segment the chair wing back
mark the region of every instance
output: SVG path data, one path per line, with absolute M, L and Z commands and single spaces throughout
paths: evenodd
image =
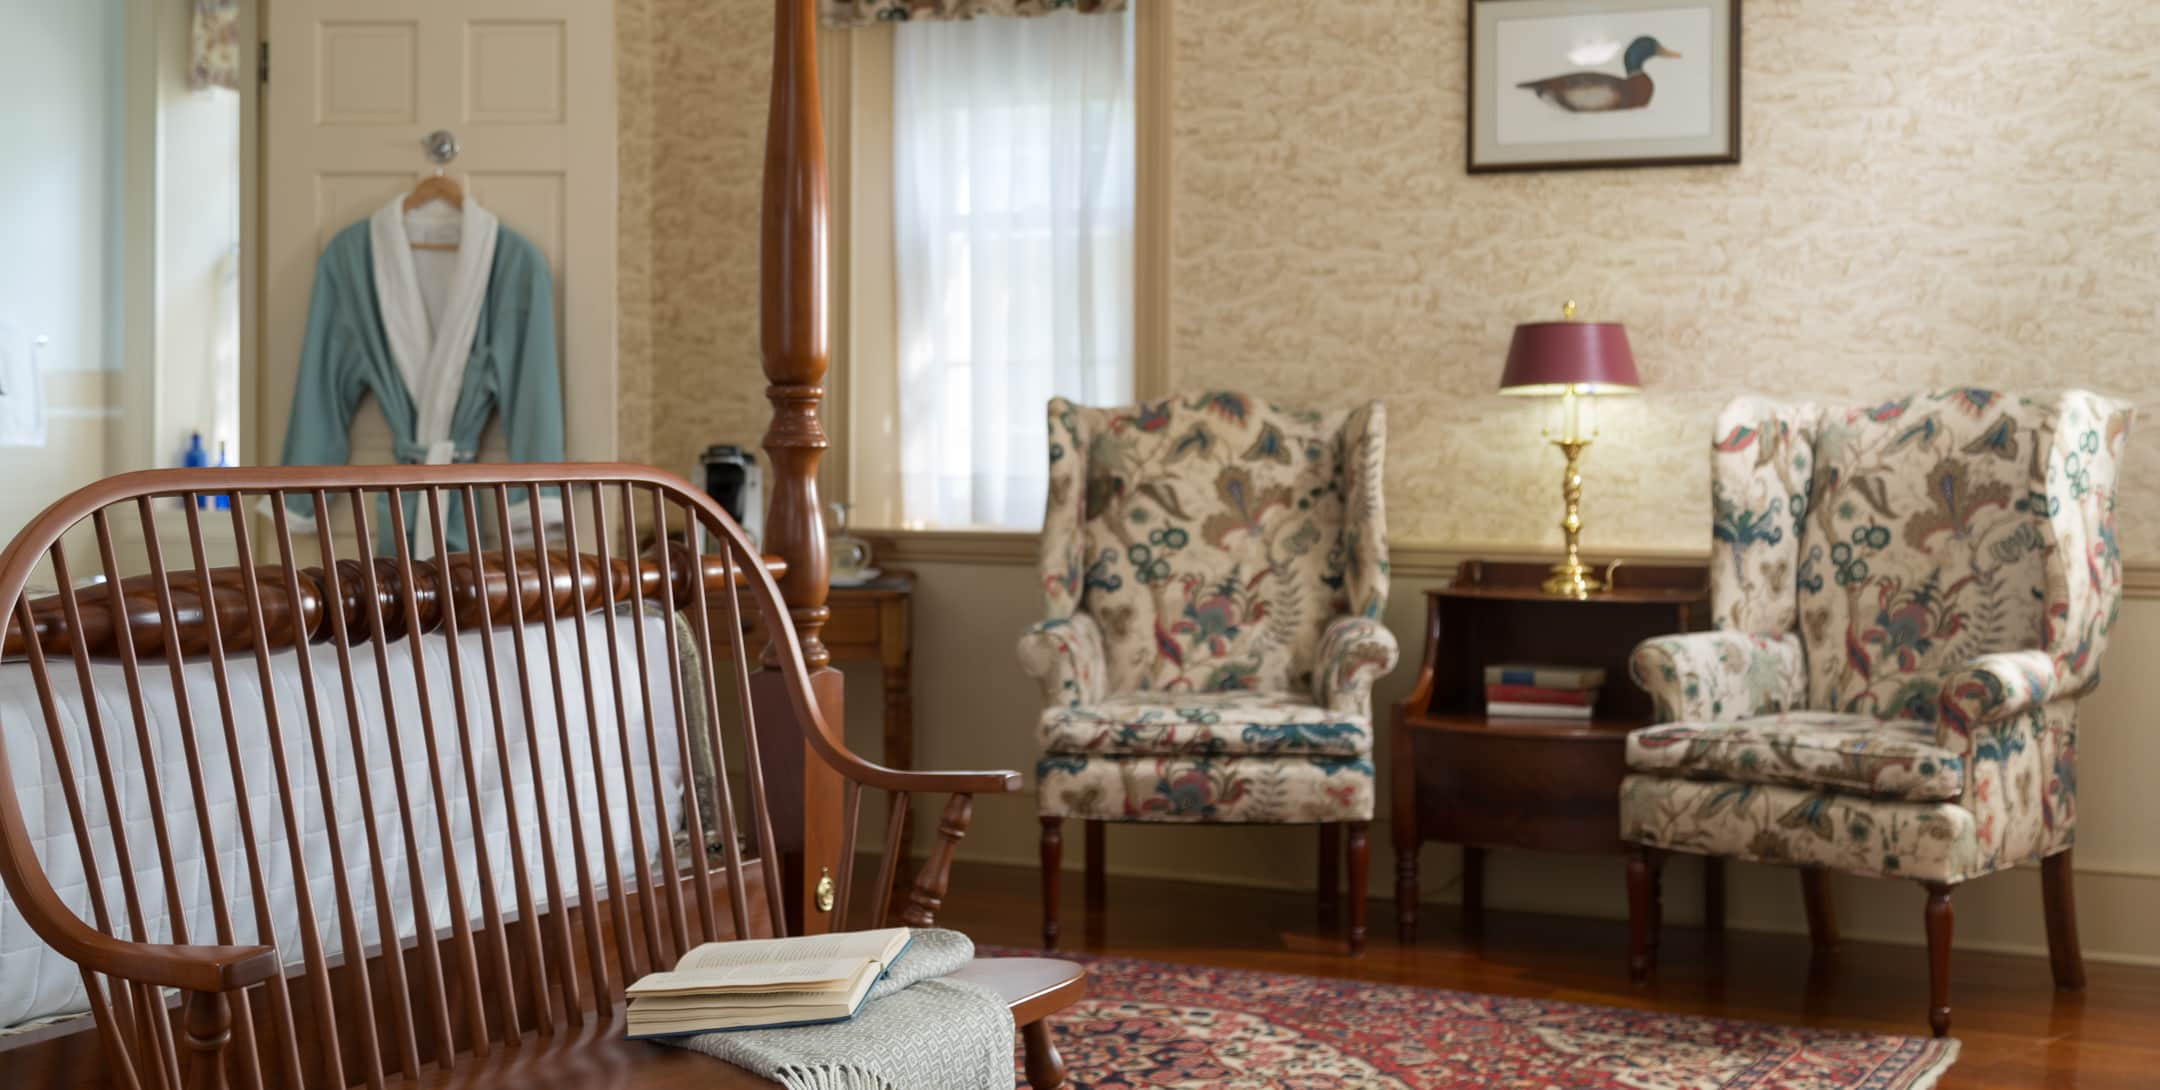
M 1042 546 L 1042 579 L 1050 618 L 1092 613 L 1104 632 L 1107 690 L 1302 690 L 1309 686 L 1317 644 L 1329 620 L 1345 614 L 1377 616 L 1384 606 L 1388 580 L 1381 490 L 1385 421 L 1380 403 L 1329 412 L 1289 409 L 1238 393 L 1213 392 L 1118 408 L 1084 408 L 1058 398 L 1048 406 L 1051 474 Z
M 2074 690 L 2088 685 L 2119 601 L 2120 571 L 2113 516 L 2116 467 L 2129 419 L 2128 407 L 2084 391 L 2029 396 L 1956 388 L 1857 408 L 1819 409 L 1737 401 L 1720 424 L 1717 454 L 1715 607 L 1721 626 L 1773 631 L 1792 623 L 1806 646 L 1810 707 L 1932 719 L 1943 674 L 1989 652 L 2047 650 Z
M 1713 620 L 1719 628 L 1768 635 L 1790 632 L 1797 628 L 1798 604 L 1794 578 L 1802 551 L 1801 521 L 1807 513 L 1814 469 L 1814 442 L 1820 411 L 1810 405 L 1784 404 L 1762 398 L 1744 397 L 1729 403 L 1719 415 L 1713 445 L 1713 532 L 1711 573 Z

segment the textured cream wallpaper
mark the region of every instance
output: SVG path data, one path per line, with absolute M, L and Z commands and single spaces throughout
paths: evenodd
M 654 0 L 616 0 L 616 61 L 618 84 L 618 324 L 617 331 L 618 405 L 618 456 L 627 461 L 648 462 L 653 412 L 653 339 L 652 196 L 655 69 Z
M 616 0 L 622 76 L 622 175 L 624 350 L 621 357 L 624 455 L 687 474 L 705 445 L 726 440 L 756 446 L 769 419 L 758 352 L 758 234 L 773 5 L 768 0 Z M 645 322 L 642 359 L 629 351 L 631 325 Z M 633 242 L 628 224 L 639 219 L 642 237 Z M 644 251 L 640 260 L 629 253 L 634 244 Z
M 2152 335 L 2160 294 L 2160 77 L 2160 6 L 2145 0 L 2028 4 L 1754 0 L 1743 9 L 1744 163 L 1733 167 L 1468 177 L 1464 171 L 1464 6 L 1450 0 L 1376 0 L 1358 5 L 1282 0 L 1213 20 L 1182 4 L 1175 21 L 1173 377 L 1178 387 L 1229 385 L 1314 401 L 1386 396 L 1391 416 L 1388 498 L 1392 534 L 1413 541 L 1556 543 L 1558 455 L 1535 442 L 1550 408 L 1492 395 L 1513 324 L 1555 316 L 1563 297 L 1579 298 L 1590 316 L 1627 322 L 1648 391 L 1632 403 L 1608 403 L 1587 468 L 1589 547 L 1706 548 L 1707 434 L 1716 406 L 1740 390 L 1855 399 L 1943 384 L 2086 385 L 2120 396 L 2142 396 L 2153 370 Z M 2160 464 L 2133 456 L 2124 495 L 2123 546 L 2132 559 L 2160 560 Z
M 1526 545 L 1556 544 L 1558 455 L 1537 441 L 1550 407 L 1492 394 L 1512 325 L 1555 315 L 1562 298 L 1578 298 L 1589 316 L 1627 322 L 1648 391 L 1607 405 L 1587 467 L 1589 548 L 1700 549 L 1707 545 L 1707 428 L 1718 404 L 1741 390 L 1859 399 L 1943 384 L 2085 385 L 2120 396 L 2142 396 L 2160 293 L 2160 76 L 2160 4 L 2131 0 L 2022 5 L 1904 0 L 1757 0 L 1744 6 L 1744 161 L 1739 167 L 1470 176 L 1462 170 L 1465 15 L 1456 0 L 1276 0 L 1218 19 L 1189 1 L 1174 20 L 1172 385 L 1231 386 L 1315 403 L 1386 397 L 1392 416 L 1388 513 L 1400 541 Z M 771 7 L 767 0 L 618 0 L 623 26 L 625 330 L 649 296 L 649 358 L 624 357 L 624 433 L 630 453 L 678 469 L 717 438 L 755 443 L 766 418 L 756 345 L 756 239 Z M 2132 454 L 2122 537 L 2131 559 L 2160 561 L 2160 479 Z

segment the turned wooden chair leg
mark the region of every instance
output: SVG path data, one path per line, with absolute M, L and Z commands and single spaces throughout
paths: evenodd
M 1059 933 L 1059 910 L 1062 857 L 1062 818 L 1044 815 L 1040 820 L 1042 829 L 1040 851 L 1042 891 L 1042 940 L 1045 949 L 1056 949 Z
M 1820 867 L 1802 867 L 1800 873 L 1808 931 L 1814 951 L 1818 953 L 1827 953 L 1837 946 L 1839 939 L 1830 887 L 1830 874 Z
M 1653 968 L 1661 950 L 1663 926 L 1662 879 L 1668 859 L 1667 853 L 1657 852 L 1651 855 L 1652 898 L 1649 907 L 1649 925 L 1648 946 Z
M 1627 883 L 1629 902 L 1630 940 L 1629 969 L 1631 979 L 1639 984 L 1647 981 L 1654 970 L 1657 950 L 1657 933 L 1661 914 L 1659 910 L 1661 859 L 1658 849 L 1638 845 L 1629 856 L 1627 864 Z
M 1090 820 L 1084 823 L 1085 833 L 1085 863 L 1084 888 L 1086 909 L 1091 913 L 1101 912 L 1106 904 L 1106 822 Z
M 1340 823 L 1322 823 L 1317 825 L 1318 857 L 1316 901 L 1318 918 L 1323 928 L 1332 927 L 1338 918 L 1342 896 L 1341 855 L 1345 833 Z
M 1947 1037 L 1951 1016 L 1949 1000 L 1950 964 L 1954 916 L 1951 901 L 1952 887 L 1947 883 L 1927 882 L 1922 884 L 1928 893 L 1925 914 L 1929 964 L 1930 1001 L 1929 1021 L 1934 1037 Z
M 1353 956 L 1361 954 L 1365 948 L 1367 936 L 1367 903 L 1366 892 L 1369 875 L 1369 821 L 1348 822 L 1349 931 L 1348 936 L 1349 953 Z
M 1067 1073 L 1065 1062 L 1055 1046 L 1047 1018 L 1021 1027 L 1025 1054 L 1024 1067 L 1027 1080 L 1032 1090 L 1055 1090 L 1066 1085 Z
M 186 994 L 185 1030 L 188 1053 L 186 1084 L 189 1090 L 224 1090 L 228 1088 L 226 1050 L 233 1037 L 232 1009 L 228 996 L 223 993 L 193 992 Z
M 2058 990 L 2079 991 L 2085 987 L 2085 976 L 2077 927 L 2074 896 L 2072 850 L 2065 850 L 2044 860 L 2042 866 L 2045 916 L 2053 979 Z

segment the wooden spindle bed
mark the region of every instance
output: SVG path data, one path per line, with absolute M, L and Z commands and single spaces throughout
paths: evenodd
M 723 1087 L 771 1085 L 709 1057 L 622 1038 L 622 987 L 699 942 L 887 922 L 932 925 L 975 794 L 1017 791 L 1017 773 L 893 771 L 859 759 L 839 741 L 840 688 L 820 639 L 828 577 L 815 477 L 827 441 L 817 420 L 826 363 L 825 184 L 816 92 L 813 0 L 777 0 L 761 278 L 773 493 L 763 557 L 714 503 L 666 473 L 625 465 L 410 466 L 155 471 L 107 479 L 57 502 L 0 551 L 0 879 L 0 958 L 34 931 L 26 996 L 0 978 L 0 1022 L 55 1020 L 0 1034 L 7 1086 L 318 1086 Z M 1046 1018 L 1079 998 L 1083 974 L 1067 961 L 983 959 L 961 972 L 1008 999 L 1025 1041 L 1030 1085 L 1063 1085 Z M 900 829 L 916 794 L 947 795 L 936 844 L 909 884 L 892 837 L 874 877 L 853 873 L 865 791 L 886 791 L 889 828 Z M 546 541 L 533 492 L 559 497 L 565 516 L 559 548 L 520 549 L 516 537 Z M 324 515 L 320 534 L 297 523 L 301 512 Z M 754 666 L 749 632 L 770 637 Z

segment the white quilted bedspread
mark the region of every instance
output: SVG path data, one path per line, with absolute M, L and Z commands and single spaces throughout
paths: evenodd
M 644 622 L 658 751 L 649 755 L 630 618 L 617 618 L 629 738 L 627 759 L 618 737 L 602 617 L 587 618 L 603 775 L 595 776 L 572 619 L 559 622 L 572 776 L 564 777 L 542 626 L 493 630 L 513 795 L 523 830 L 533 897 L 546 897 L 529 752 L 535 748 L 518 697 L 513 638 L 524 640 L 533 679 L 540 776 L 563 882 L 572 881 L 572 792 L 586 831 L 586 856 L 596 884 L 603 880 L 606 851 L 597 822 L 603 788 L 611 815 L 618 866 L 635 863 L 623 772 L 633 768 L 645 848 L 655 855 L 663 819 L 654 812 L 648 761 L 658 762 L 667 830 L 680 820 L 683 773 L 667 670 L 664 617 L 648 611 Z M 248 795 L 277 943 L 289 964 L 301 960 L 298 880 L 282 818 L 255 658 L 246 651 L 229 659 L 237 747 L 227 746 L 210 664 L 190 663 L 183 671 L 208 792 L 209 835 L 239 943 L 262 942 L 248 887 L 240 816 L 229 770 L 236 749 Z M 412 888 L 382 693 L 372 644 L 353 648 L 361 743 L 356 755 L 333 646 L 310 647 L 329 772 L 328 800 L 367 943 L 380 940 L 364 823 L 373 822 L 399 933 L 416 933 L 406 891 Z M 93 923 L 88 883 L 28 665 L 0 666 L 0 736 L 29 833 L 56 889 L 80 918 Z M 160 658 L 141 664 L 145 703 L 187 937 L 191 942 L 215 942 L 209 866 L 185 765 L 185 742 L 170 674 Z M 115 768 L 135 883 L 152 942 L 173 941 L 173 924 L 151 821 L 152 804 L 121 667 L 100 663 L 91 671 L 103 737 Z M 273 686 L 291 785 L 300 798 L 301 869 L 326 954 L 341 952 L 323 786 L 316 776 L 296 649 L 273 653 Z M 79 969 L 37 938 L 4 890 L 0 890 L 0 1028 L 87 1008 Z M 432 925 L 447 926 L 449 891 L 412 667 L 413 640 L 388 645 L 389 674 L 418 857 Z M 479 874 L 449 673 L 448 639 L 438 634 L 421 639 L 457 878 L 470 916 L 481 916 Z M 516 908 L 504 797 L 479 635 L 468 631 L 459 640 L 474 771 L 498 899 L 506 915 Z M 114 849 L 82 698 L 70 660 L 52 661 L 67 754 L 79 785 L 106 903 L 118 933 L 128 935 L 119 856 Z M 361 805 L 363 767 L 373 806 Z

